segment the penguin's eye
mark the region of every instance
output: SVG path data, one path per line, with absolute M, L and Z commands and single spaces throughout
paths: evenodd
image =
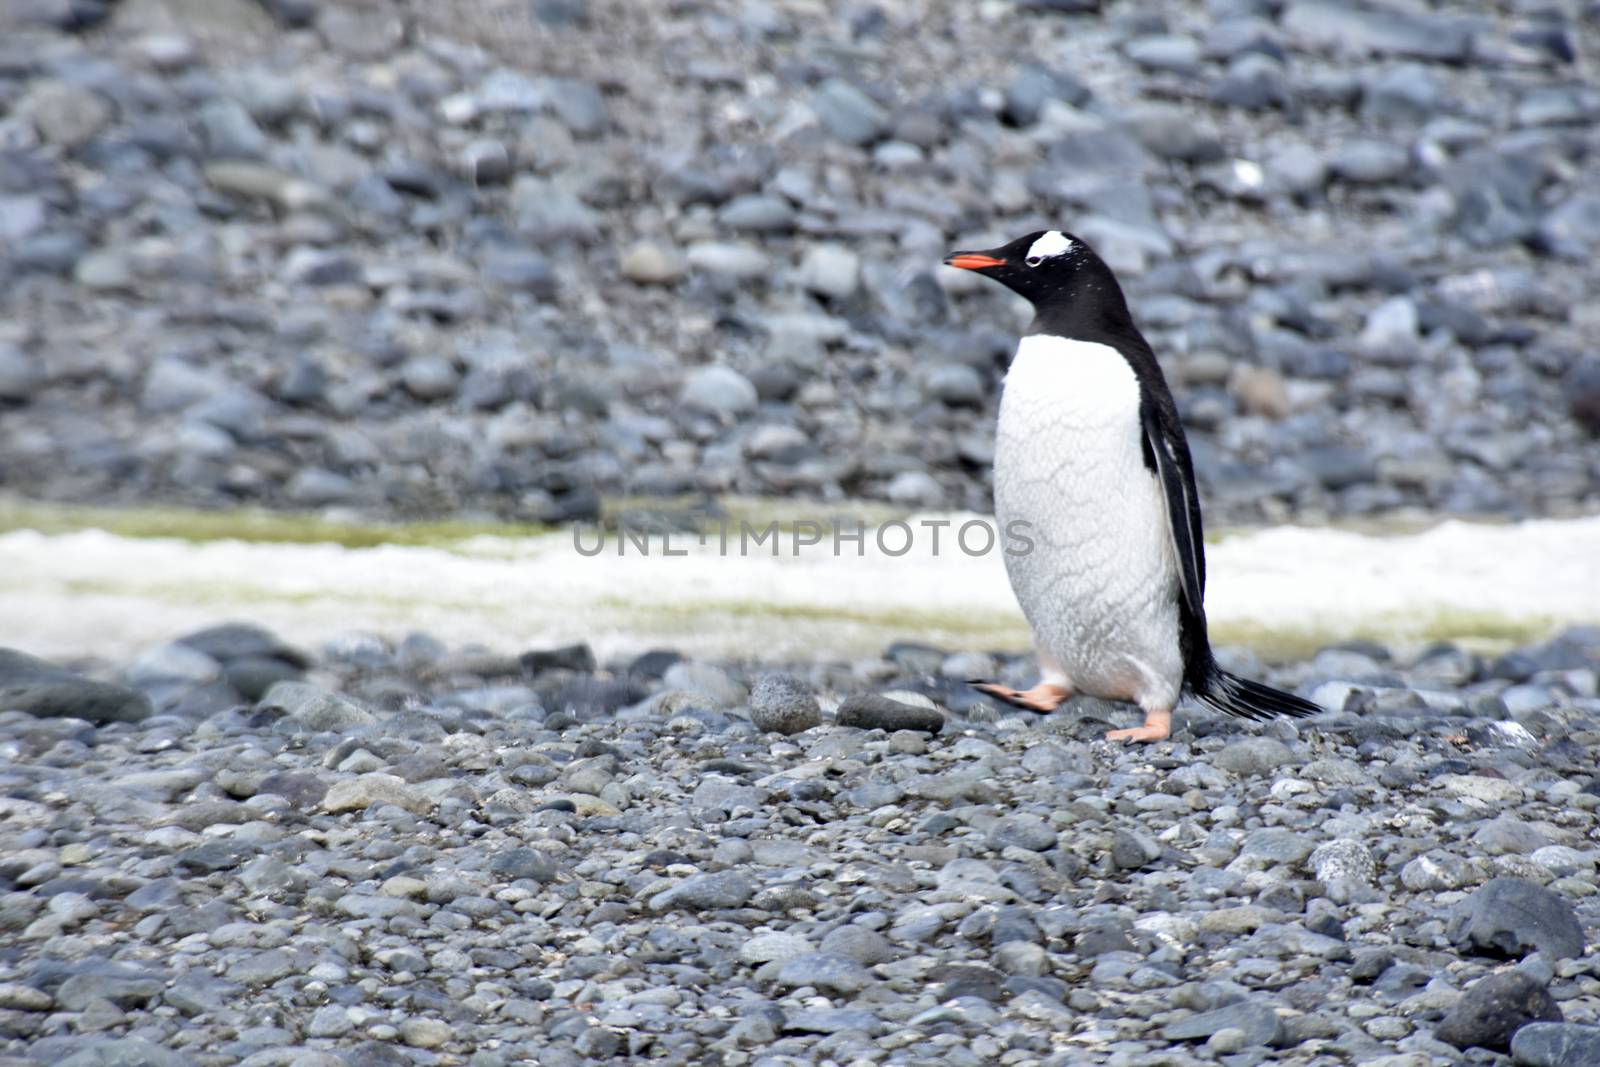
M 1042 263 L 1042 256 L 1028 256 L 1025 261 L 1026 265 L 1031 268 L 1036 267 Z

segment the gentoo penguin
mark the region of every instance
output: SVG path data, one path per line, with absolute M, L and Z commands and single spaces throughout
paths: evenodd
M 1021 707 L 1048 713 L 1076 693 L 1137 704 L 1146 714 L 1144 726 L 1108 732 L 1107 740 L 1154 741 L 1169 737 L 1172 711 L 1184 689 L 1213 709 L 1249 719 L 1318 714 L 1322 709 L 1304 699 L 1227 673 L 1212 659 L 1203 604 L 1205 569 L 1200 510 L 1191 457 L 1171 392 L 1111 270 L 1094 250 L 1070 232 L 1035 231 L 994 250 L 953 252 L 944 263 L 990 277 L 1030 300 L 1036 314 L 1006 373 L 999 413 L 994 464 L 995 511 L 1002 529 L 1023 520 L 1033 550 L 1005 556 L 1010 581 L 1034 636 L 1043 678 L 1026 692 L 974 680 L 977 689 Z

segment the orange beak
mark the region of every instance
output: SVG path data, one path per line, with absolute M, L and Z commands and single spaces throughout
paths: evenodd
M 1004 266 L 1006 261 L 986 254 L 978 253 L 955 253 L 943 260 L 945 264 L 953 267 L 970 270 L 976 270 Z

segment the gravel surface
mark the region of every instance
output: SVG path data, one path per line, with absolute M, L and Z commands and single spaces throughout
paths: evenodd
M 1578 27 L 1594 7 L 1531 1 L 1374 6 L 1325 0 L 648 3 L 613 0 L 261 0 L 7 0 L 0 21 L 0 482 L 48 499 L 352 509 L 381 516 L 463 512 L 551 521 L 592 516 L 607 498 L 732 493 L 987 509 L 991 424 L 1000 376 L 1021 321 L 1008 295 L 936 266 L 944 252 L 1059 224 L 1092 241 L 1120 273 L 1179 393 L 1212 517 L 1227 521 L 1369 515 L 1406 507 L 1499 515 L 1573 513 L 1600 505 L 1600 363 L 1594 354 L 1600 210 L 1593 175 L 1600 96 Z
M 1173 742 L 1127 749 L 1097 739 L 1138 711 L 1080 700 L 1047 717 L 991 706 L 961 683 L 979 665 L 1020 681 L 1030 663 L 902 644 L 852 663 L 768 669 L 682 660 L 668 651 L 602 665 L 582 646 L 505 656 L 412 634 L 396 644 L 362 633 L 304 652 L 253 626 L 229 625 L 148 650 L 131 663 L 45 665 L 12 652 L 1 658 L 0 776 L 0 1066 L 104 1067 L 574 1064 L 625 1059 L 674 1064 L 1265 1064 L 1441 1067 L 1462 1063 L 1590 1067 L 1600 1036 L 1600 775 L 1600 630 L 1587 627 L 1490 659 L 1448 645 L 1401 657 L 1373 644 L 1341 646 L 1262 675 L 1340 709 L 1315 720 L 1257 725 L 1181 712 Z

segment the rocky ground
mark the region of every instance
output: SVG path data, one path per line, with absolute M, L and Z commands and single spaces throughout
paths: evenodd
M 1593 1067 L 1600 1043 L 1599 629 L 1580 629 L 1491 660 L 1447 645 L 1399 660 L 1378 646 L 1340 646 L 1269 675 L 1342 710 L 1296 724 L 1186 717 L 1171 743 L 1127 749 L 1097 739 L 1137 713 L 1081 700 L 1046 718 L 977 702 L 960 678 L 1026 675 L 1028 663 L 902 644 L 860 661 L 780 673 L 682 660 L 668 651 L 598 666 L 585 646 L 505 657 L 412 635 L 397 645 L 357 634 L 308 655 L 251 626 L 222 626 L 85 674 L 1 652 L 0 735 L 0 1064 L 98 1067 L 574 1064 L 627 1058 L 679 1064 L 1150 1064 Z
M 1533 0 L 1369 7 L 1332 0 L 990 0 L 980 3 L 629 3 L 624 0 L 206 0 L 7 0 L 0 21 L 0 485 L 48 498 L 350 508 L 383 515 L 465 511 L 553 521 L 592 515 L 606 498 L 731 492 L 984 509 L 997 383 L 1019 322 L 1009 296 L 936 266 L 948 249 L 1062 224 L 1094 242 L 1120 272 L 1180 394 L 1213 515 L 1230 521 L 1363 515 L 1411 506 L 1462 513 L 1565 514 L 1600 504 L 1600 363 L 1593 354 L 1600 216 L 1593 175 L 1600 94 L 1579 28 L 1594 6 Z

